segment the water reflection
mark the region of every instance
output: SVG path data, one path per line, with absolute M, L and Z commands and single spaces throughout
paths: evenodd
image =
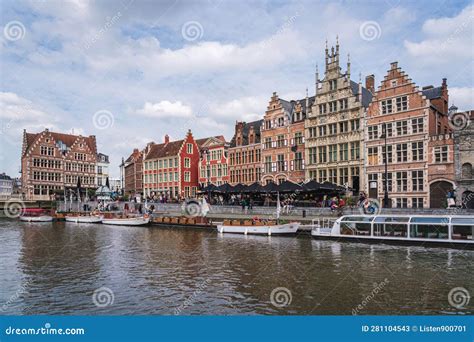
M 5 220 L 0 222 L 0 277 L 1 281 L 0 302 L 4 309 L 1 314 L 271 314 L 351 314 L 358 305 L 367 302 L 357 314 L 412 314 L 473 313 L 472 303 L 460 310 L 449 306 L 447 295 L 452 288 L 461 286 L 469 289 L 473 282 L 473 252 L 419 247 L 404 247 L 312 240 L 307 236 L 288 237 L 221 234 L 212 231 L 168 228 L 120 227 L 101 225 L 81 225 L 65 223 L 45 224 L 27 224 Z M 97 288 L 106 287 L 113 291 L 114 304 L 101 308 L 94 305 L 92 295 Z M 273 290 L 282 286 L 291 292 L 291 303 L 282 309 L 273 305 L 270 296 Z M 380 289 L 371 300 L 366 300 L 375 288 Z

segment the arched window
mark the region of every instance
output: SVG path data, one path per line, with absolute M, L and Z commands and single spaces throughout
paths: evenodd
M 464 163 L 461 170 L 462 172 L 462 178 L 465 179 L 471 179 L 472 177 L 472 164 L 468 163 Z

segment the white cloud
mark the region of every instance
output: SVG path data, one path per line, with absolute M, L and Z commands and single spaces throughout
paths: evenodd
M 181 101 L 172 102 L 165 100 L 156 103 L 146 102 L 142 108 L 135 111 L 136 114 L 148 117 L 169 119 L 182 118 L 189 118 L 193 116 L 191 107 L 183 105 Z
M 472 60 L 473 54 L 472 47 L 474 43 L 474 38 L 472 34 L 472 29 L 474 22 L 474 4 L 463 9 L 457 16 L 432 19 L 427 20 L 423 25 L 422 30 L 426 37 L 425 39 L 419 42 L 413 42 L 407 39 L 404 44 L 410 55 L 419 58 L 423 58 L 423 63 L 450 64 L 454 60 L 468 62 Z
M 474 87 L 451 87 L 447 90 L 449 91 L 449 96 L 450 104 L 456 105 L 461 111 L 472 110 L 474 109 Z
M 10 92 L 0 92 L 0 118 L 8 120 L 22 120 L 39 119 L 43 119 L 47 117 L 45 113 L 35 108 L 34 107 L 32 102 L 17 95 L 17 94 Z

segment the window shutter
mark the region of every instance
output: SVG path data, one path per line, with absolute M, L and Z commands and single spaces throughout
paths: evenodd
M 292 137 L 290 140 L 290 144 L 293 145 L 294 145 L 294 140 Z
M 294 162 L 292 159 L 290 162 L 290 170 L 293 171 L 294 169 Z
M 305 168 L 305 160 L 303 159 L 301 161 L 303 171 Z
M 303 144 L 305 142 L 305 138 L 306 137 L 302 136 L 301 141 Z
M 284 141 L 284 146 L 287 146 L 288 145 L 288 141 L 286 138 Z

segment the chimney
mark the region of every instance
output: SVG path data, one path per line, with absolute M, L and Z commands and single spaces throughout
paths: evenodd
M 164 143 L 167 144 L 169 143 L 169 136 L 167 133 L 164 137 Z
M 133 153 L 135 154 L 139 153 L 139 152 L 138 148 L 134 148 Z
M 365 85 L 366 89 L 372 93 L 373 95 L 375 90 L 374 87 L 375 81 L 375 77 L 372 73 L 371 75 L 366 76 Z

